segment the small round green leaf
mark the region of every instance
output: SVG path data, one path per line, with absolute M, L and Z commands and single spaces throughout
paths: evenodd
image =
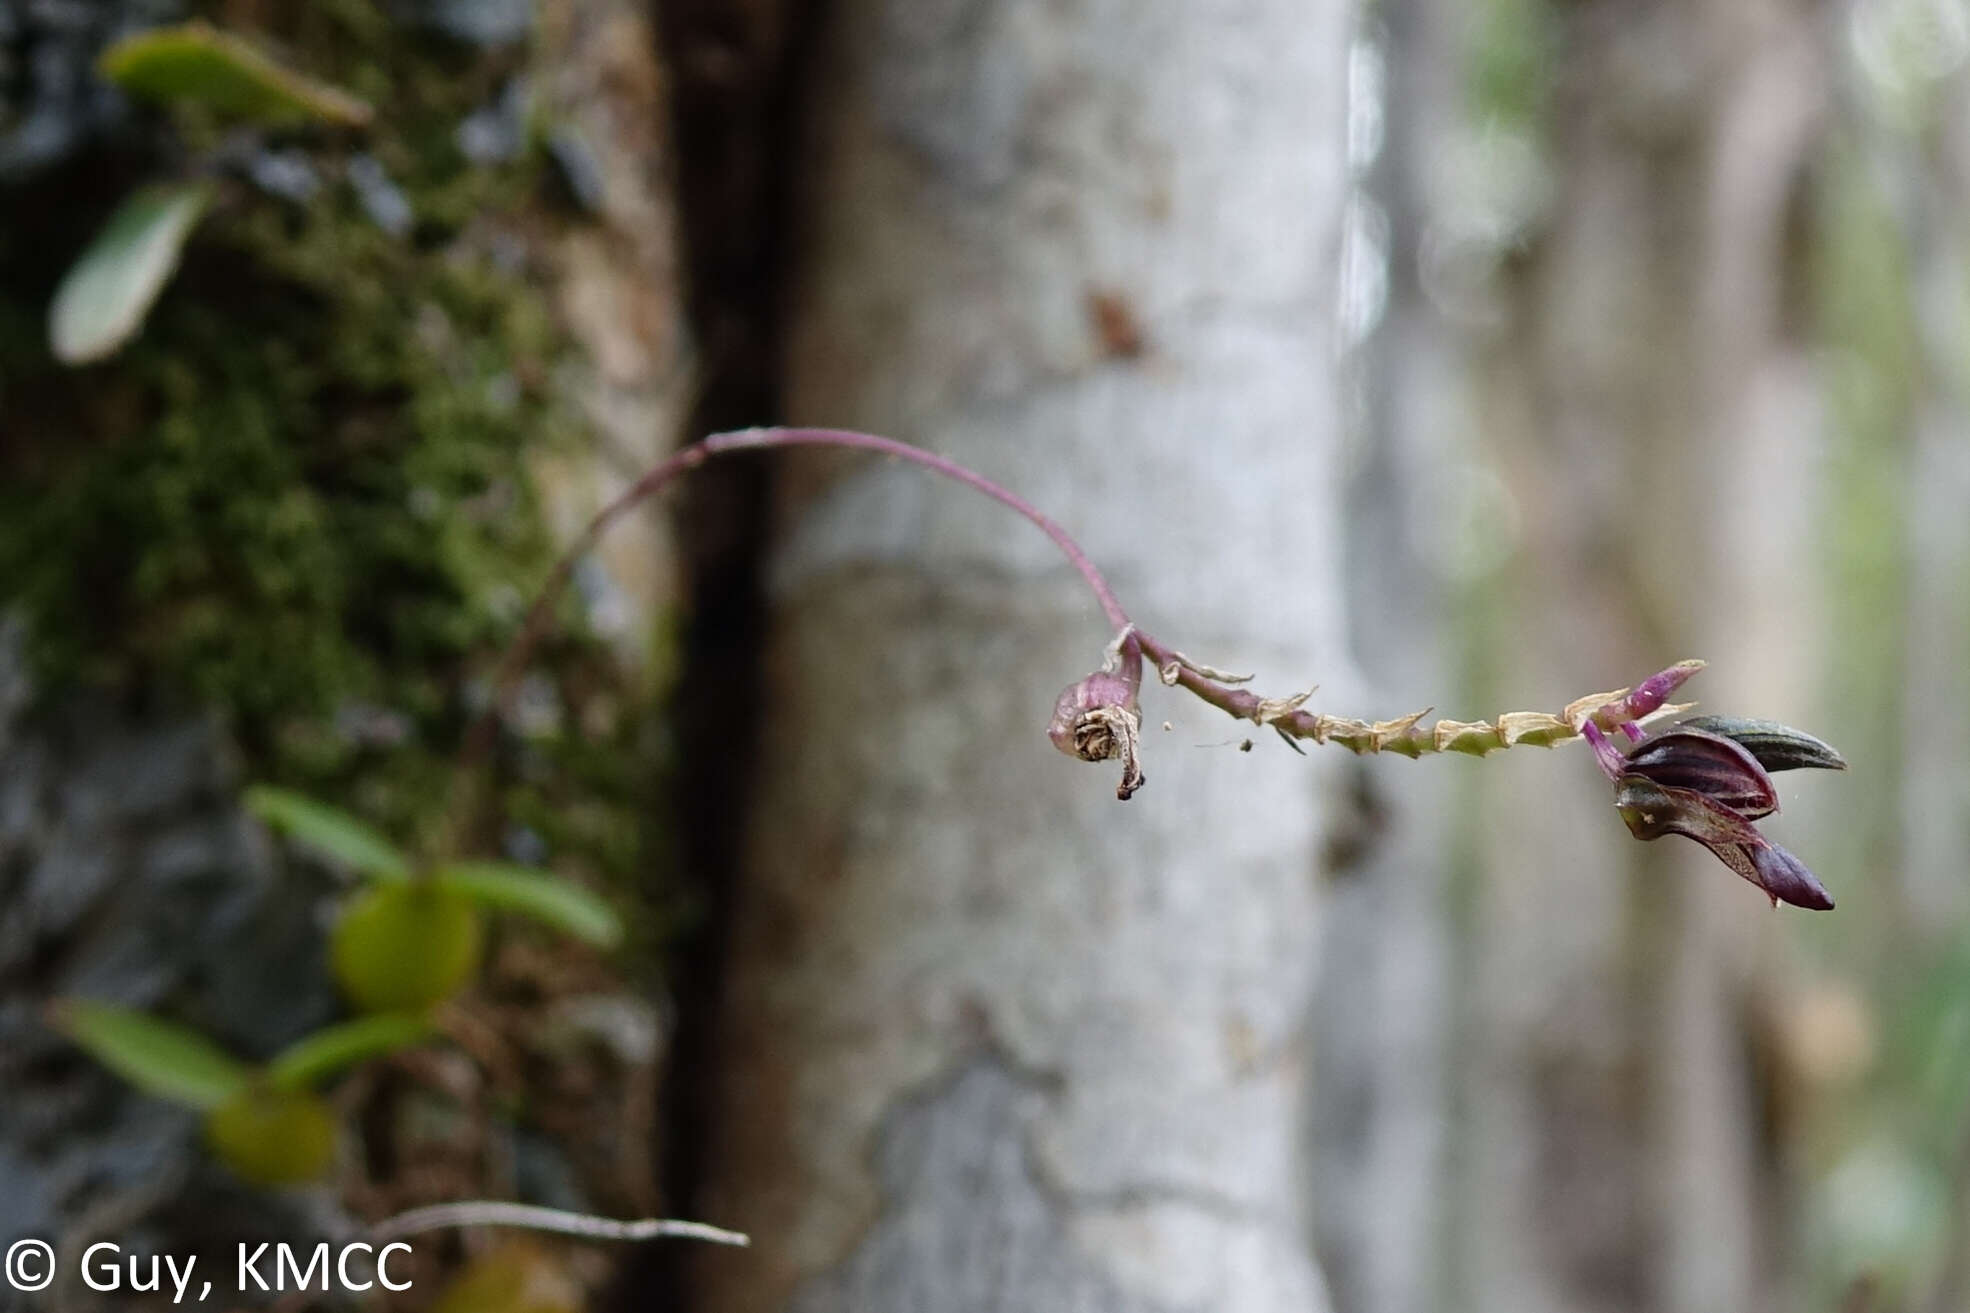
M 360 1010 L 371 1013 L 398 1013 L 422 1009 L 453 995 L 468 982 L 479 965 L 483 944 L 482 916 L 463 894 L 432 884 L 399 883 L 372 888 L 354 898 L 330 935 L 330 964 L 345 996 Z
M 333 1163 L 341 1128 L 332 1108 L 322 1099 L 308 1092 L 255 1085 L 243 1089 L 206 1115 L 206 1139 L 213 1152 L 242 1179 L 263 1186 L 288 1186 L 321 1178 Z

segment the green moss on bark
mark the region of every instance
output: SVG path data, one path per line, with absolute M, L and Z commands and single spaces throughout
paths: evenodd
M 254 772 L 343 799 L 409 839 L 436 828 L 448 761 L 482 673 L 553 556 L 527 474 L 528 456 L 582 434 L 551 382 L 569 349 L 530 262 L 553 215 L 542 152 L 530 146 L 505 164 L 473 165 L 456 147 L 457 124 L 517 72 L 526 52 L 486 53 L 404 33 L 363 0 L 297 8 L 274 36 L 307 53 L 306 67 L 369 98 L 379 112 L 369 134 L 297 138 L 324 185 L 301 206 L 231 179 L 139 338 L 109 363 L 75 372 L 54 364 L 41 340 L 41 317 L 61 265 L 86 239 L 116 188 L 168 167 L 162 159 L 88 160 L 7 200 L 26 220 L 0 242 L 0 404 L 9 416 L 0 455 L 0 607 L 24 613 L 44 687 L 84 686 L 145 703 L 216 708 L 234 729 Z M 562 723 L 588 727 L 577 771 L 554 731 L 516 766 L 515 798 L 553 798 L 574 787 L 612 822 L 566 837 L 604 868 L 629 869 L 649 754 L 637 746 L 634 714 L 597 720 L 592 703 L 621 704 L 610 660 L 577 635 L 548 656 Z M 394 236 L 371 220 L 342 170 L 356 151 L 372 155 L 412 205 L 411 231 Z

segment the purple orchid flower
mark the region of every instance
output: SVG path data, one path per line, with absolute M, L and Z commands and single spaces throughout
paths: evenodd
M 1624 754 L 1590 718 L 1580 726 L 1602 771 L 1616 785 L 1615 805 L 1634 837 L 1645 841 L 1676 833 L 1699 842 L 1743 878 L 1765 892 L 1775 906 L 1781 901 L 1807 909 L 1830 910 L 1835 904 L 1825 887 L 1796 856 L 1763 836 L 1752 823 L 1779 810 L 1777 793 L 1769 772 L 1802 767 L 1844 769 L 1846 762 L 1829 746 L 1811 735 L 1771 722 L 1712 717 L 1686 719 L 1649 738 L 1634 718 L 1623 721 L 1620 728 L 1636 743 Z

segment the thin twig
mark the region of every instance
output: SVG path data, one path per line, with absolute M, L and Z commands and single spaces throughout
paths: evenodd
M 684 448 L 650 469 L 595 515 L 565 551 L 527 611 L 519 633 L 494 671 L 489 702 L 468 733 L 461 762 L 469 769 L 482 762 L 491 749 L 500 715 L 547 629 L 555 607 L 580 562 L 615 521 L 642 502 L 716 456 L 741 451 L 808 446 L 824 446 L 871 451 L 909 461 L 951 479 L 1008 507 L 1044 532 L 1083 577 L 1113 628 L 1119 630 L 1131 623 L 1109 584 L 1082 548 L 1061 525 L 1022 498 L 985 477 L 939 455 L 896 440 L 849 430 L 814 428 L 755 428 L 712 435 Z
M 699 1222 L 669 1219 L 618 1220 L 542 1207 L 501 1201 L 463 1201 L 412 1209 L 370 1227 L 369 1236 L 379 1243 L 435 1230 L 464 1227 L 501 1227 L 526 1229 L 601 1241 L 642 1241 L 664 1238 L 692 1239 L 739 1247 L 749 1246 L 750 1236 Z

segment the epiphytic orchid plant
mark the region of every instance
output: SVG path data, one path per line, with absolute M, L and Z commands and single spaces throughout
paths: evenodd
M 1060 751 L 1088 762 L 1118 760 L 1123 768 L 1116 795 L 1125 801 L 1144 785 L 1139 697 L 1145 658 L 1166 687 L 1180 688 L 1236 718 L 1272 729 L 1299 752 L 1301 743 L 1336 744 L 1358 754 L 1455 752 L 1478 757 L 1518 745 L 1552 746 L 1583 737 L 1616 790 L 1616 808 L 1634 836 L 1645 841 L 1675 833 L 1694 839 L 1772 899 L 1807 908 L 1830 909 L 1834 902 L 1799 859 L 1763 837 L 1751 823 L 1779 809 L 1770 771 L 1804 767 L 1845 769 L 1838 752 L 1813 736 L 1771 722 L 1707 717 L 1675 721 L 1694 704 L 1670 704 L 1668 698 L 1705 663 L 1683 660 L 1629 688 L 1577 698 L 1557 712 L 1506 712 L 1489 721 L 1438 720 L 1423 725 L 1427 711 L 1375 722 L 1309 711 L 1311 691 L 1280 698 L 1263 697 L 1241 686 L 1251 679 L 1206 666 L 1136 627 L 1093 562 L 1062 526 L 1015 494 L 951 460 L 892 439 L 842 429 L 758 428 L 713 435 L 680 450 L 648 471 L 595 516 L 559 561 L 493 676 L 493 697 L 467 737 L 461 773 L 467 791 L 457 811 L 462 818 L 497 732 L 499 719 L 579 562 L 617 518 L 715 456 L 742 451 L 823 445 L 871 452 L 915 463 L 1005 505 L 1044 532 L 1087 582 L 1113 631 L 1100 667 L 1059 694 L 1046 733 Z M 1609 736 L 1617 733 L 1631 743 L 1625 755 Z

